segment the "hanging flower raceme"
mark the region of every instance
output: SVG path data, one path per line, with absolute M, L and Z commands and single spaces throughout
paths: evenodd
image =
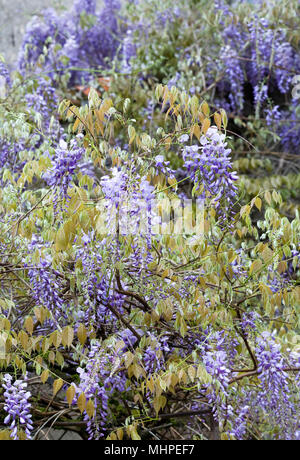
M 152 238 L 156 233 L 161 220 L 158 214 L 158 210 L 153 192 L 154 188 L 145 177 L 141 177 L 137 175 L 131 177 L 125 170 L 119 170 L 115 167 L 112 172 L 112 177 L 106 176 L 101 179 L 101 184 L 105 199 L 100 203 L 101 207 L 101 212 L 103 216 L 103 230 L 106 235 L 115 235 L 124 237 L 130 244 L 133 251 L 129 256 L 132 267 L 138 263 L 140 271 L 148 263 L 152 261 L 151 246 L 151 242 Z M 115 248 L 118 253 L 119 248 L 119 238 L 117 238 Z
M 122 235 L 136 235 L 150 237 L 152 233 L 152 225 L 155 225 L 158 221 L 154 208 L 154 197 L 153 193 L 154 187 L 150 185 L 146 178 L 137 176 L 131 179 L 125 171 L 114 168 L 112 172 L 112 177 L 104 176 L 101 180 L 101 185 L 105 200 L 103 205 L 106 211 L 107 227 L 110 233 L 114 234 L 117 232 Z
M 286 111 L 282 111 L 282 119 L 286 118 L 289 120 L 285 123 L 278 123 L 278 128 L 276 132 L 280 137 L 281 144 L 284 150 L 288 152 L 298 152 L 300 131 L 298 109 L 298 101 L 293 99 L 290 112 Z
M 122 71 L 126 73 L 126 72 L 130 72 L 131 68 L 130 61 L 130 59 L 136 55 L 136 47 L 134 43 L 133 42 L 132 30 L 128 29 L 125 37 L 123 41 L 123 58 L 121 68 Z
M 151 339 L 151 344 L 145 349 L 143 357 L 143 361 L 146 372 L 149 374 L 160 371 L 165 369 L 165 355 L 171 351 L 169 346 L 167 342 L 169 338 L 165 337 L 158 339 L 153 335 L 155 334 L 148 333 L 148 335 Z
M 296 61 L 295 56 L 292 45 L 286 41 L 282 38 L 279 43 L 275 44 L 275 57 L 274 61 L 276 68 L 275 74 L 278 88 L 281 93 L 285 94 L 289 91 L 293 77 L 291 69 L 295 68 Z M 282 34 L 283 38 L 284 36 L 283 32 Z
M 94 410 L 91 418 L 85 410 L 84 418 L 87 423 L 87 431 L 89 435 L 89 440 L 102 438 L 104 434 L 103 433 L 107 417 L 108 405 L 108 395 L 104 387 L 100 385 L 101 375 L 102 377 L 103 364 L 99 350 L 99 345 L 94 345 L 90 350 L 88 363 L 85 369 L 79 367 L 77 370 L 80 377 L 80 382 L 78 386 L 76 386 L 76 393 L 78 397 L 83 393 L 87 399 L 93 401 Z
M 204 355 L 203 359 L 207 372 L 217 381 L 219 382 L 223 391 L 226 392 L 227 387 L 228 387 L 230 371 L 228 367 L 228 358 L 226 352 L 222 350 L 208 352 Z
M 10 88 L 11 84 L 11 81 L 9 72 L 5 64 L 0 60 L 0 99 L 5 97 L 6 95 L 6 87 L 9 86 Z
M 60 287 L 61 289 L 60 283 L 52 270 L 51 271 L 48 261 L 42 260 L 36 268 L 31 267 L 28 271 L 28 275 L 33 291 L 33 296 L 38 305 L 40 304 L 47 308 L 52 314 L 55 320 L 61 320 L 66 317 L 65 303 L 59 293 Z
M 59 147 L 55 151 L 55 157 L 52 169 L 43 175 L 49 186 L 55 188 L 55 195 L 56 201 L 60 198 L 67 201 L 69 198 L 68 191 L 69 187 L 72 187 L 72 182 L 74 179 L 76 170 L 85 152 L 84 148 L 78 146 L 78 140 L 82 137 L 79 134 L 76 139 L 71 140 L 70 149 L 64 140 L 60 140 Z
M 272 27 L 268 20 L 264 18 L 262 19 L 255 18 L 249 25 L 249 37 L 251 45 L 251 60 L 248 69 L 248 75 L 253 87 L 262 82 L 265 77 L 268 77 L 271 68 L 275 68 L 273 76 L 280 92 L 284 94 L 288 91 L 292 80 L 293 71 L 295 67 L 295 57 L 293 48 L 287 40 L 285 31 Z
M 158 172 L 160 172 L 169 178 L 173 179 L 175 176 L 175 171 L 171 168 L 170 167 L 170 161 L 165 160 L 164 156 L 162 155 L 158 155 L 154 158 L 155 162 L 155 168 L 158 174 Z
M 202 189 L 202 194 L 203 198 L 208 195 L 213 198 L 216 205 L 218 207 L 223 197 L 228 204 L 237 198 L 237 187 L 234 182 L 238 179 L 237 174 L 233 171 L 230 156 L 231 151 L 227 146 L 224 134 L 219 133 L 216 127 L 212 127 L 208 129 L 207 133 L 200 138 L 200 145 L 185 146 L 183 150 L 183 155 L 184 165 L 189 175 L 194 182 L 197 190 Z
M 19 435 L 18 431 L 22 428 L 26 432 L 27 439 L 31 439 L 31 432 L 33 429 L 30 411 L 31 409 L 31 404 L 29 401 L 31 394 L 27 389 L 27 384 L 26 380 L 16 380 L 12 383 L 13 377 L 9 374 L 4 374 L 4 382 L 2 385 L 4 389 L 4 396 L 5 400 L 4 409 L 8 414 L 4 420 L 4 424 L 8 425 L 11 432 L 11 437 L 14 441 L 19 439 Z
M 265 111 L 266 119 L 266 124 L 271 127 L 274 126 L 278 128 L 278 122 L 281 118 L 281 114 L 279 110 L 279 106 L 277 105 L 276 105 L 272 107 L 268 107 Z
M 255 86 L 254 87 L 254 102 L 256 106 L 260 106 L 267 100 L 268 96 L 268 89 L 267 85 L 257 85 Z
M 121 212 L 122 205 L 125 205 L 129 199 L 128 186 L 129 179 L 127 173 L 115 167 L 112 172 L 112 176 L 106 176 L 102 177 L 101 182 L 102 191 L 105 198 L 105 202 L 104 206 L 107 212 L 106 217 L 107 221 L 106 221 L 108 232 L 115 234 L 117 230 L 117 226 L 119 225 L 118 219 L 122 219 L 123 215 L 125 211 L 124 208 Z
M 281 433 L 280 437 L 283 439 L 292 439 L 295 432 L 295 426 L 297 426 L 297 417 L 299 406 L 299 396 L 294 396 L 290 386 L 290 376 L 285 370 L 287 364 L 284 359 L 281 352 L 281 347 L 270 333 L 266 331 L 260 335 L 257 341 L 256 351 L 256 355 L 258 362 L 258 367 L 259 379 L 261 383 L 261 390 L 258 394 L 257 399 L 257 406 L 268 415 L 275 425 L 280 426 Z
M 28 92 L 25 96 L 28 108 L 32 108 L 33 112 L 37 112 L 41 115 L 43 122 L 43 126 L 45 129 L 49 129 L 51 116 L 54 112 L 58 104 L 58 99 L 56 94 L 56 90 L 49 80 L 41 77 L 37 79 L 37 81 L 32 90 L 32 92 Z
M 96 342 L 91 347 L 88 357 L 88 361 L 86 367 L 77 369 L 80 379 L 80 384 L 75 385 L 76 397 L 77 399 L 83 392 L 86 398 L 92 408 L 89 414 L 88 403 L 83 417 L 87 423 L 87 431 L 89 435 L 89 439 L 93 439 L 97 440 L 104 436 L 106 428 L 105 427 L 107 421 L 109 409 L 108 403 L 110 395 L 114 393 L 119 394 L 125 391 L 126 373 L 120 372 L 112 375 L 111 370 L 115 359 L 120 357 L 116 353 L 114 347 L 109 348 L 109 353 L 103 351 L 102 343 Z
M 225 72 L 226 78 L 230 86 L 229 98 L 231 107 L 233 111 L 239 111 L 243 109 L 244 103 L 244 99 L 243 88 L 245 79 L 243 70 L 241 66 L 241 62 L 238 55 L 238 52 L 228 45 L 222 49 L 220 53 L 225 65 Z

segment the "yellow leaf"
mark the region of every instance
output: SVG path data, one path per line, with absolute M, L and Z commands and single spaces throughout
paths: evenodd
M 29 334 L 32 335 L 34 327 L 34 325 L 32 317 L 28 316 L 25 320 L 24 325 Z
M 153 405 L 156 413 L 157 416 L 161 407 L 161 402 L 159 397 L 157 396 L 156 396 L 153 401 Z
M 255 204 L 258 210 L 260 211 L 262 206 L 262 200 L 258 197 L 256 197 L 255 202 Z
M 59 378 L 55 380 L 53 384 L 53 394 L 54 396 L 59 392 L 63 385 L 63 380 L 60 378 Z
M 220 111 L 223 125 L 226 131 L 227 123 L 228 125 L 228 120 L 226 112 L 224 109 L 221 109 Z
M 147 386 L 153 394 L 154 392 L 154 383 L 152 375 L 151 377 L 147 382 Z
M 86 397 L 84 393 L 80 393 L 82 394 L 79 396 L 77 401 L 77 405 L 81 413 L 81 415 L 84 411 L 86 407 Z
M 95 409 L 93 401 L 91 399 L 87 402 L 86 407 L 86 413 L 88 414 L 89 418 L 93 418 L 95 413 Z
M 258 259 L 254 261 L 251 266 L 249 272 L 250 275 L 257 272 L 261 269 L 262 265 L 262 261 L 259 259 Z
M 128 128 L 129 142 L 129 146 L 132 143 L 136 135 L 136 132 L 134 127 L 130 125 Z
M 87 334 L 86 329 L 84 325 L 85 324 L 80 324 L 77 330 L 77 336 L 82 346 L 85 344 L 87 338 Z
M 10 436 L 11 432 L 12 431 L 6 430 L 1 430 L 0 433 L 0 440 L 11 440 Z
M 50 337 L 54 346 L 57 348 L 60 346 L 62 339 L 62 334 L 58 331 L 57 330 L 53 332 Z
M 249 205 L 245 205 L 241 207 L 240 212 L 240 216 L 242 217 L 245 216 L 243 215 L 248 216 L 251 210 L 251 207 Z
M 200 140 L 201 131 L 199 126 L 198 124 L 194 124 L 191 129 L 190 137 L 192 138 L 194 134 L 194 137 L 195 135 L 197 139 Z
M 202 288 L 205 289 L 206 289 L 206 283 L 204 278 L 203 277 L 199 277 L 199 280 Z
M 221 125 L 222 121 L 220 114 L 216 112 L 214 115 L 214 120 L 218 129 L 220 130 L 221 129 Z
M 203 134 L 207 134 L 206 133 L 208 130 L 211 124 L 210 120 L 207 118 L 205 118 L 202 124 L 202 130 Z
M 264 197 L 265 195 L 265 198 L 268 204 L 271 205 L 272 197 L 271 198 L 271 193 L 268 191 L 266 191 Z
M 165 140 L 165 143 L 164 143 L 166 150 L 169 150 L 172 142 L 172 138 L 171 137 L 167 137 Z
M 29 340 L 27 333 L 23 330 L 19 332 L 18 337 L 19 341 L 22 346 L 24 350 L 26 350 L 28 345 L 28 338 Z
M 48 357 L 48 361 L 53 364 L 54 364 L 55 360 L 55 353 L 51 350 L 49 353 Z
M 72 403 L 75 395 L 76 390 L 74 385 L 73 385 L 69 386 L 69 387 L 66 392 L 66 398 L 69 405 L 71 406 Z
M 188 370 L 188 374 L 190 378 L 190 379 L 192 383 L 195 379 L 196 375 L 196 370 L 193 366 L 189 366 Z
M 261 254 L 263 259 L 266 264 L 271 262 L 271 261 L 273 257 L 273 252 L 267 245 L 262 252 Z
M 63 366 L 64 362 L 64 359 L 62 354 L 58 351 L 57 350 L 55 357 L 56 362 L 61 366 Z
M 136 428 L 134 428 L 131 432 L 131 436 L 132 440 L 141 440 L 141 438 L 138 434 L 136 430 Z
M 75 122 L 73 126 L 73 132 L 76 132 L 78 128 L 80 123 L 80 119 L 78 117 L 75 121 Z
M 117 434 L 118 440 L 122 440 L 124 436 L 124 434 L 123 429 L 119 428 L 118 430 L 117 428 Z
M 207 102 L 205 100 L 201 105 L 201 110 L 206 117 L 208 117 L 210 112 L 209 106 Z
M 64 346 L 70 347 L 73 341 L 74 337 L 74 333 L 73 329 L 69 326 L 66 326 L 63 331 L 62 334 L 62 342 Z
M 45 384 L 48 379 L 49 375 L 49 370 L 47 369 L 43 371 L 40 377 L 43 384 Z
M 285 261 L 280 261 L 278 264 L 278 265 L 277 269 L 280 274 L 284 273 L 287 269 L 287 262 Z

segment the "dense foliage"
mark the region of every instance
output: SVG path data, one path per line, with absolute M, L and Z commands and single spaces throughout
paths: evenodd
M 300 4 L 297 0 L 237 2 L 190 0 L 141 0 L 129 1 L 106 0 L 98 12 L 95 0 L 75 0 L 73 10 L 63 13 L 48 9 L 28 24 L 16 69 L 9 69 L 1 58 L 0 64 L 0 439 L 38 439 L 44 427 L 70 429 L 89 439 L 300 439 L 299 387 L 300 369 L 300 234 L 299 77 L 300 72 L 299 23 Z

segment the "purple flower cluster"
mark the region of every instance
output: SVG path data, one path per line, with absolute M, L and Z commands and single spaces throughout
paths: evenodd
M 166 160 L 165 159 L 163 155 L 158 155 L 154 158 L 155 162 L 155 170 L 158 172 L 160 172 L 166 176 L 170 178 L 174 178 L 175 177 L 174 175 L 175 171 L 174 170 L 170 168 L 170 162 Z
M 286 258 L 284 255 L 283 261 L 287 260 L 287 266 L 285 271 L 280 274 L 273 271 L 272 266 L 269 267 L 268 284 L 270 288 L 273 292 L 277 292 L 287 287 L 291 278 L 296 277 L 300 266 L 300 255 L 299 250 L 293 249 L 289 258 Z
M 208 401 L 212 407 L 215 419 L 219 422 L 220 426 L 227 426 L 226 433 L 236 439 L 245 439 L 248 423 L 257 423 L 262 419 L 273 428 L 277 426 L 276 436 L 280 439 L 298 439 L 299 394 L 295 393 L 295 387 L 291 382 L 291 377 L 286 370 L 287 367 L 292 366 L 299 369 L 298 377 L 300 373 L 299 354 L 290 354 L 290 361 L 284 358 L 280 346 L 269 332 L 264 332 L 256 338 L 255 355 L 258 363 L 257 374 L 260 384 L 255 388 L 248 391 L 244 388 L 239 390 L 229 387 L 233 363 L 230 358 L 229 347 L 226 334 L 212 334 L 209 338 L 207 346 L 202 348 L 203 355 L 202 359 L 207 371 L 212 377 L 212 381 L 204 386 Z M 251 312 L 243 315 L 241 326 L 245 335 L 249 338 L 251 330 L 257 329 L 257 324 L 258 315 Z M 299 385 L 296 377 L 294 382 Z M 232 390 L 235 395 L 233 400 Z
M 116 222 L 123 217 L 120 213 L 122 207 L 123 209 L 122 203 L 126 204 L 130 199 L 128 191 L 129 181 L 128 174 L 124 171 L 117 168 L 113 168 L 112 172 L 112 176 L 106 176 L 102 177 L 101 181 L 101 185 L 104 196 L 105 197 L 108 221 L 107 220 L 107 225 L 110 230 L 114 233 L 116 232 L 116 226 L 120 222 Z
M 93 439 L 97 440 L 104 435 L 103 431 L 107 417 L 108 407 L 108 400 L 109 396 L 101 382 L 103 377 L 102 370 L 103 372 L 103 360 L 99 350 L 99 345 L 91 346 L 91 350 L 89 354 L 89 360 L 85 369 L 79 367 L 77 370 L 80 377 L 80 382 L 78 386 L 76 386 L 76 392 L 78 396 L 83 392 L 88 400 L 92 399 L 94 404 L 95 410 L 94 416 L 91 419 L 85 411 L 84 419 L 87 421 L 87 431 L 89 435 L 89 440 Z
M 93 234 L 83 236 L 83 247 L 80 247 L 76 255 L 76 260 L 82 267 L 83 279 L 81 283 L 81 288 L 83 293 L 84 303 L 79 313 L 80 319 L 83 319 L 87 327 L 93 326 L 95 330 L 102 331 L 106 328 L 111 331 L 117 331 L 117 319 L 108 307 L 110 305 L 116 308 L 120 314 L 123 314 L 123 295 L 117 292 L 113 287 L 111 271 L 104 268 L 102 254 L 103 250 L 110 251 L 110 260 L 113 261 L 115 256 L 115 249 L 114 244 L 106 245 L 106 241 L 96 242 L 93 239 Z
M 246 337 L 247 337 L 257 330 L 257 326 L 256 322 L 259 320 L 259 316 L 257 312 L 253 311 L 248 311 L 250 312 L 245 312 L 242 316 L 241 327 L 242 331 Z
M 5 167 L 9 167 L 11 171 L 21 170 L 23 166 L 18 160 L 18 153 L 26 149 L 24 139 L 20 139 L 17 141 L 11 140 L 7 138 L 0 138 L 0 170 Z
M 136 56 L 136 46 L 133 41 L 133 31 L 129 28 L 126 33 L 126 35 L 123 40 L 122 55 L 123 56 L 122 61 L 121 71 L 126 73 L 130 72 L 131 69 L 130 60 L 132 57 Z
M 55 320 L 61 320 L 66 317 L 65 303 L 59 293 L 61 286 L 54 272 L 50 270 L 48 261 L 41 260 L 40 265 L 35 268 L 30 268 L 28 271 L 28 275 L 33 292 L 33 296 L 37 303 L 37 304 L 42 305 L 48 309 L 52 313 Z
M 244 88 L 243 88 L 245 79 L 244 74 L 242 67 L 241 62 L 238 58 L 238 51 L 234 49 L 228 45 L 222 49 L 220 53 L 225 66 L 225 76 L 230 85 L 229 96 L 230 106 L 233 111 L 242 111 L 244 104 Z
M 103 8 L 98 14 L 96 10 L 96 0 L 90 0 L 80 1 L 76 0 L 72 10 L 60 16 L 51 8 L 45 9 L 42 20 L 35 16 L 27 27 L 19 57 L 19 68 L 23 71 L 36 65 L 43 54 L 43 68 L 49 70 L 49 76 L 54 77 L 56 72 L 60 73 L 64 70 L 70 70 L 70 84 L 90 79 L 90 69 L 109 66 L 117 51 L 119 45 L 117 37 L 119 33 L 117 19 L 120 2 L 115 0 L 105 0 Z
M 281 118 L 285 118 L 289 120 L 284 123 L 278 125 L 276 132 L 280 137 L 280 141 L 282 145 L 284 150 L 289 152 L 298 152 L 299 143 L 300 129 L 299 117 L 297 113 L 297 101 L 293 101 L 291 105 L 291 111 L 283 111 Z
M 169 338 L 165 337 L 156 339 L 153 335 L 152 337 L 153 341 L 145 350 L 143 357 L 143 361 L 147 375 L 149 375 L 154 372 L 159 372 L 160 370 L 164 370 L 165 364 L 165 355 L 170 352 L 170 348 L 167 342 Z M 150 336 L 151 338 L 151 333 Z
M 80 376 L 80 383 L 76 387 L 76 395 L 84 393 L 87 399 L 91 399 L 94 403 L 95 411 L 94 416 L 90 418 L 85 411 L 84 419 L 87 421 L 87 431 L 89 435 L 89 439 L 93 439 L 97 440 L 104 436 L 105 432 L 105 426 L 108 417 L 109 401 L 110 396 L 115 393 L 118 395 L 125 391 L 125 386 L 126 378 L 124 372 L 118 373 L 112 375 L 111 369 L 117 356 L 113 348 L 109 349 L 109 353 L 103 352 L 101 343 L 94 343 L 91 347 L 88 357 L 88 362 L 85 368 L 78 368 L 77 370 Z
M 2 85 L 1 79 L 3 79 L 4 84 L 8 86 L 11 86 L 11 81 L 9 72 L 5 64 L 0 60 L 0 88 Z M 1 93 L 0 95 L 1 97 Z
M 257 397 L 257 406 L 263 411 L 272 419 L 274 424 L 280 426 L 280 439 L 292 439 L 295 432 L 295 424 L 297 424 L 297 416 L 299 416 L 297 405 L 299 401 L 295 404 L 293 401 L 289 383 L 290 378 L 287 372 L 284 370 L 287 365 L 282 355 L 281 348 L 269 332 L 263 332 L 257 340 L 256 353 L 258 364 L 259 379 L 261 383 L 261 390 Z
M 232 412 L 229 414 L 227 414 L 231 416 L 231 428 L 232 429 L 228 430 L 228 434 L 232 436 L 237 440 L 241 440 L 245 439 L 245 435 L 247 430 L 247 423 L 250 413 L 250 406 L 246 404 L 247 405 L 241 405 L 241 407 L 239 407 L 238 412 L 236 415 Z
M 262 82 L 265 78 L 269 76 L 270 70 L 270 64 L 273 57 L 274 59 L 273 79 L 275 79 L 278 89 L 285 94 L 289 89 L 292 78 L 291 70 L 295 68 L 295 55 L 292 47 L 286 39 L 285 31 L 271 28 L 268 20 L 255 18 L 249 25 L 249 37 L 251 41 L 251 61 L 248 70 L 249 79 L 254 86 Z
M 67 144 L 64 140 L 61 140 L 59 146 L 55 151 L 55 156 L 52 169 L 43 175 L 50 187 L 55 187 L 57 198 L 59 195 L 62 199 L 69 200 L 68 191 L 69 187 L 71 187 L 75 172 L 78 167 L 80 161 L 85 153 L 85 148 L 79 147 L 78 142 L 80 135 L 78 135 L 77 138 L 72 140 L 69 148 Z
M 3 378 L 4 382 L 2 385 L 4 389 L 4 396 L 5 400 L 4 409 L 8 414 L 4 421 L 11 431 L 11 438 L 14 440 L 18 440 L 18 430 L 23 427 L 24 429 L 28 440 L 31 438 L 31 432 L 33 429 L 30 412 L 31 408 L 31 404 L 29 401 L 31 394 L 27 389 L 27 384 L 26 380 L 15 380 L 12 384 L 12 376 L 6 373 Z
M 230 404 L 225 403 L 225 398 L 229 396 L 229 382 L 231 373 L 229 367 L 228 354 L 222 349 L 218 349 L 223 344 L 217 344 L 217 349 L 210 351 L 206 351 L 203 356 L 203 363 L 208 373 L 212 378 L 211 382 L 204 385 L 208 403 L 211 405 L 213 415 L 215 420 L 221 425 L 231 414 L 232 409 Z
M 220 134 L 215 127 L 210 127 L 206 134 L 200 138 L 200 145 L 185 146 L 183 150 L 183 155 L 184 165 L 189 175 L 194 182 L 198 190 L 202 187 L 202 197 L 208 196 L 213 197 L 218 206 L 224 197 L 227 203 L 233 202 L 237 195 L 237 188 L 235 184 L 237 177 L 236 173 L 232 169 L 230 157 L 231 150 L 227 146 L 224 134 Z
M 229 381 L 230 371 L 228 367 L 228 358 L 227 353 L 223 350 L 218 350 L 214 351 L 208 351 L 203 357 L 203 362 L 205 366 L 208 373 L 219 383 L 222 390 L 225 394 L 227 389 Z
M 153 192 L 154 186 L 150 185 L 146 178 L 137 176 L 131 178 L 126 171 L 113 168 L 112 172 L 112 176 L 104 176 L 101 180 L 101 185 L 105 200 L 105 204 L 107 219 L 107 226 L 111 233 L 115 234 L 117 230 L 120 235 L 126 235 L 131 234 L 146 238 L 148 246 L 150 245 L 150 240 L 152 233 L 152 226 L 159 221 L 153 208 L 154 198 Z
M 278 92 L 288 96 L 291 89 L 292 79 L 299 67 L 299 57 L 288 39 L 286 31 L 277 27 L 265 18 L 259 18 L 255 15 L 250 16 L 247 26 L 235 20 L 234 11 L 226 4 L 222 2 L 216 2 L 215 6 L 217 10 L 223 12 L 221 23 L 223 27 L 222 34 L 225 45 L 218 51 L 217 62 L 209 63 L 207 71 L 208 75 L 223 74 L 224 76 L 217 85 L 218 91 L 216 99 L 219 105 L 228 110 L 243 115 L 254 107 L 256 116 L 258 119 L 260 110 L 265 110 L 267 124 L 272 123 L 276 133 L 281 137 L 281 145 L 285 151 L 297 150 L 297 140 L 299 133 L 299 125 L 296 121 L 297 117 L 291 108 L 280 116 L 275 107 L 278 96 Z M 295 119 L 295 122 L 280 124 L 276 123 L 280 118 Z M 267 107 L 267 100 L 272 101 L 275 106 L 274 111 Z M 213 82 L 212 76 L 208 83 Z
M 271 127 L 273 126 L 277 127 L 278 123 L 278 122 L 281 118 L 281 114 L 278 105 L 276 105 L 272 107 L 268 107 L 265 112 L 266 120 L 267 125 Z
M 45 78 L 39 77 L 35 83 L 32 92 L 27 92 L 25 96 L 26 102 L 28 108 L 32 108 L 34 112 L 38 112 L 42 117 L 45 126 L 44 126 L 47 130 L 49 129 L 50 121 L 52 115 L 56 109 L 58 105 L 58 98 L 56 92 L 56 90 L 53 86 L 50 80 Z
M 290 71 L 295 65 L 295 55 L 292 47 L 290 43 L 286 42 L 283 37 L 276 45 L 276 51 L 274 61 L 275 67 L 276 65 L 275 76 L 276 80 L 279 91 L 283 94 L 285 94 L 289 91 L 293 77 Z
M 180 17 L 181 12 L 179 7 L 175 6 L 174 8 L 167 8 L 157 14 L 156 20 L 159 27 L 164 27 L 169 23 L 170 23 L 174 22 L 176 18 Z
M 267 100 L 268 96 L 268 89 L 267 85 L 263 85 L 265 84 L 261 85 L 255 85 L 254 88 L 254 100 L 255 106 L 260 106 Z

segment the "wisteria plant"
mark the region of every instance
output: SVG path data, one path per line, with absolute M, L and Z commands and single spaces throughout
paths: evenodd
M 299 50 L 287 33 L 274 30 L 264 8 L 257 18 L 256 6 L 244 5 L 248 18 L 239 9 L 233 18 L 230 4 L 216 1 L 209 11 L 218 13 L 198 23 L 203 1 L 167 2 L 166 8 L 154 8 L 152 1 L 127 1 L 122 10 L 119 2 L 106 0 L 99 14 L 94 0 L 75 2 L 71 12 L 61 15 L 47 9 L 43 22 L 35 18 L 27 28 L 17 70 L 13 72 L 0 62 L 0 439 L 40 439 L 43 427 L 76 431 L 84 439 L 134 440 L 149 439 L 300 440 L 299 384 L 300 374 L 300 232 L 299 197 L 289 204 L 287 191 L 299 188 L 299 163 L 295 160 L 293 173 L 279 175 L 281 183 L 266 174 L 268 164 L 260 151 L 265 133 L 275 141 L 275 133 L 259 123 L 274 127 L 282 145 L 277 153 L 282 162 L 287 161 L 286 145 L 298 147 L 297 139 L 282 122 L 284 106 L 293 119 L 294 102 L 289 97 L 291 68 L 299 69 Z M 194 39 L 217 26 L 222 39 L 196 57 L 189 22 L 195 16 Z M 185 47 L 170 51 L 175 60 L 169 63 L 166 48 L 170 38 L 172 46 L 183 42 Z M 278 93 L 286 95 L 286 102 L 272 105 L 271 96 Z M 253 90 L 249 113 L 243 114 L 250 85 Z M 162 28 L 165 40 L 158 40 L 157 23 Z M 140 11 L 147 11 L 147 25 L 141 21 Z M 246 145 L 246 158 L 239 156 L 238 149 Z M 289 9 L 287 25 L 296 20 Z M 270 0 L 264 7 L 276 13 Z M 190 87 L 197 80 L 201 87 Z

